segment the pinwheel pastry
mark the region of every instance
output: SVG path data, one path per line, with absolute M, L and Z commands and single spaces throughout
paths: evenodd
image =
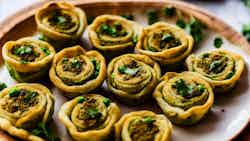
M 119 100 L 132 105 L 140 104 L 145 101 L 148 97 L 150 97 L 152 92 L 157 84 L 159 79 L 161 75 L 161 71 L 159 65 L 149 57 L 145 55 L 133 54 L 126 54 L 115 58 L 109 63 L 108 68 L 107 75 L 108 73 L 108 78 L 107 80 L 108 86 L 111 91 L 111 92 L 115 94 L 115 96 L 119 98 Z
M 59 111 L 59 119 L 66 127 L 73 139 L 77 141 L 98 141 L 109 140 L 110 138 L 111 132 L 113 131 L 113 127 L 115 123 L 119 120 L 120 116 L 120 110 L 118 106 L 109 99 L 97 94 L 85 94 L 87 95 L 77 97 L 70 101 L 63 104 Z
M 154 24 L 143 29 L 142 33 L 139 37 L 138 42 L 136 46 L 136 51 L 142 54 L 149 56 L 160 63 L 161 65 L 172 64 L 178 63 L 187 57 L 190 53 L 193 47 L 194 41 L 192 37 L 193 36 L 188 35 L 184 30 L 176 26 L 163 22 L 158 22 Z
M 154 112 L 143 110 L 145 111 L 138 111 L 129 113 L 124 115 L 115 125 L 115 136 L 116 140 L 114 141 L 169 141 L 171 136 L 172 130 L 172 125 L 170 121 L 163 115 L 155 114 Z
M 139 34 L 141 30 L 141 26 L 134 22 L 126 19 L 122 17 L 114 15 L 102 15 L 97 17 L 96 17 L 92 24 L 90 25 L 89 30 L 89 36 L 90 40 L 95 48 L 104 52 L 105 53 L 109 53 L 106 55 L 110 56 L 120 54 L 127 52 L 132 51 L 136 43 L 138 34 Z
M 101 54 L 96 51 L 86 51 L 80 46 L 75 46 L 73 47 L 65 48 L 55 55 L 49 75 L 50 76 L 50 80 L 54 83 L 54 85 L 60 89 L 65 92 L 65 96 L 70 97 L 78 96 L 82 93 L 86 93 L 95 89 L 102 84 L 106 76 L 106 66 L 105 59 Z
M 224 50 L 219 49 L 221 50 L 216 50 L 208 52 L 202 53 L 199 55 L 190 55 L 186 60 L 186 64 L 187 66 L 189 71 L 197 72 L 201 74 L 214 88 L 215 92 L 219 92 L 220 93 L 225 92 L 229 90 L 234 87 L 234 86 L 239 79 L 244 69 L 244 61 L 242 57 L 234 53 Z
M 43 41 L 38 40 L 28 37 L 24 38 L 22 38 L 16 41 L 9 41 L 3 46 L 2 53 L 5 62 L 8 70 L 11 77 L 20 82 L 34 82 L 39 80 L 45 76 L 46 76 L 51 63 L 55 54 L 55 51 L 53 47 L 49 44 Z
M 74 7 L 72 4 L 64 2 L 50 2 L 38 10 L 35 15 L 35 19 L 38 26 L 38 30 L 41 34 L 40 38 L 41 40 L 45 40 L 56 45 L 56 47 L 60 47 L 73 45 L 78 40 L 79 40 L 87 24 L 86 16 L 84 11 L 79 8 Z
M 54 98 L 50 91 L 44 86 L 40 84 L 34 84 L 21 83 L 11 87 L 7 88 L 0 92 L 0 129 L 9 133 L 9 134 L 25 141 L 43 141 L 48 140 L 46 135 L 42 135 L 39 131 L 40 126 L 44 126 L 51 118 L 54 111 Z
M 213 104 L 214 100 L 214 96 L 212 88 L 208 82 L 203 79 L 198 73 L 192 72 L 174 73 L 176 72 L 167 72 L 161 79 L 161 81 L 156 88 L 153 94 L 154 97 L 164 113 L 173 123 L 183 125 L 189 125 L 194 124 L 201 120 L 204 115 L 206 114 Z

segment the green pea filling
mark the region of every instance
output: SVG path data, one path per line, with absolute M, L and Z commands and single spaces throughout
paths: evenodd
M 199 96 L 205 91 L 205 87 L 201 84 L 194 84 L 196 83 L 190 84 L 186 84 L 184 80 L 182 79 L 180 79 L 176 81 L 172 86 L 173 89 L 174 87 L 177 91 L 177 94 L 181 95 L 181 96 L 189 99 L 194 97 Z
M 108 98 L 104 98 L 103 100 L 103 104 L 104 103 L 106 107 L 108 107 L 112 101 Z
M 216 48 L 220 48 L 223 43 L 223 41 L 220 37 L 216 37 L 214 40 L 214 45 Z
M 66 30 L 71 28 L 75 26 L 76 23 L 72 22 L 72 18 L 68 15 L 58 10 L 54 10 L 56 11 L 53 11 L 52 16 L 49 17 L 49 19 L 50 25 L 56 28 L 63 29 L 61 30 Z
M 36 135 L 34 136 L 39 136 L 47 139 L 47 141 L 60 141 L 60 138 L 55 135 L 51 130 L 51 129 L 47 127 L 45 123 L 41 122 L 39 122 L 35 128 L 31 130 L 31 134 Z
M 73 72 L 77 74 L 79 74 L 81 71 L 82 66 L 84 62 L 78 58 L 77 57 L 72 59 L 64 58 L 62 59 L 63 69 L 64 71 L 68 71 Z
M 2 108 L 11 113 L 14 113 L 18 111 L 23 112 L 25 112 L 28 108 L 33 106 L 33 105 L 37 104 L 37 99 L 38 93 L 34 91 L 30 91 L 25 89 L 18 89 L 14 87 L 15 88 L 12 88 L 8 94 L 9 98 L 5 98 L 7 99 L 1 104 Z
M 5 83 L 1 82 L 0 83 L 0 91 L 1 91 L 6 88 L 7 88 L 7 85 Z
M 20 62 L 24 64 L 26 64 L 26 63 L 35 61 L 36 58 L 40 55 L 39 53 L 35 53 L 33 47 L 33 46 L 26 44 L 22 44 L 24 45 L 17 45 L 13 47 L 11 52 L 13 52 L 11 53 L 19 57 L 20 57 Z
M 156 120 L 151 117 L 146 117 L 143 119 L 136 119 L 132 121 L 131 122 L 129 126 L 129 131 L 131 140 L 134 141 L 154 141 L 155 135 L 159 132 L 159 128 L 154 124 L 155 121 Z
M 120 22 L 115 22 L 108 24 L 104 23 L 100 25 L 99 30 L 102 34 L 105 34 L 113 37 L 117 37 L 126 36 L 127 34 L 126 30 L 124 29 Z

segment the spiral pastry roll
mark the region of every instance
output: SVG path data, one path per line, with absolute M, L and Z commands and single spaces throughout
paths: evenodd
M 73 139 L 77 141 L 98 141 L 109 140 L 111 132 L 113 131 L 113 127 L 115 123 L 119 120 L 120 114 L 120 110 L 118 106 L 109 99 L 97 94 L 88 94 L 86 95 L 77 97 L 70 101 L 63 104 L 59 111 L 59 120 L 65 125 Z
M 203 79 L 198 73 L 192 72 L 174 73 L 176 72 L 167 72 L 161 79 L 161 81 L 156 88 L 153 94 L 154 97 L 164 113 L 173 123 L 183 125 L 189 125 L 194 124 L 201 120 L 204 115 L 206 114 L 213 104 L 214 100 L 214 96 L 212 88 L 208 82 Z
M 5 43 L 2 50 L 2 54 L 8 70 L 11 77 L 20 82 L 32 82 L 40 80 L 42 78 L 47 75 L 48 70 L 55 54 L 55 51 L 53 47 L 49 44 L 43 41 L 38 40 L 28 37 L 24 38 L 22 38 L 16 41 L 9 41 Z
M 109 63 L 108 68 L 108 78 L 107 80 L 109 89 L 122 101 L 128 104 L 134 105 L 139 104 L 143 102 L 149 97 L 150 97 L 153 90 L 157 84 L 159 79 L 161 75 L 161 71 L 159 65 L 149 57 L 145 55 L 133 54 L 126 54 L 115 58 Z
M 234 53 L 224 50 L 213 50 L 215 51 L 206 52 L 196 56 L 197 55 L 190 55 L 186 60 L 186 64 L 187 66 L 189 71 L 197 72 L 201 74 L 214 88 L 215 92 L 219 92 L 219 93 L 228 91 L 229 90 L 234 87 L 234 86 L 239 79 L 244 69 L 244 61 L 242 57 Z
M 92 24 L 90 25 L 89 30 L 89 37 L 91 42 L 95 48 L 104 52 L 104 53 L 108 53 L 109 57 L 112 53 L 113 55 L 120 54 L 133 50 L 134 47 L 136 43 L 137 37 L 138 35 L 141 30 L 141 26 L 134 22 L 121 17 L 122 16 L 108 15 L 103 15 L 96 17 Z
M 169 141 L 171 136 L 172 130 L 172 125 L 170 121 L 163 115 L 156 114 L 153 112 L 144 110 L 142 111 L 138 111 L 129 113 L 124 115 L 115 125 L 115 136 L 116 140 L 114 141 Z
M 23 140 L 28 141 L 44 141 L 48 139 L 38 136 L 33 130 L 38 127 L 38 123 L 46 124 L 51 118 L 54 111 L 54 98 L 50 91 L 44 86 L 40 84 L 34 84 L 21 83 L 11 87 L 7 88 L 0 92 L 0 129 L 7 132 L 11 135 Z
M 139 37 L 138 42 L 136 46 L 136 51 L 142 54 L 149 56 L 160 63 L 162 65 L 178 63 L 179 62 L 189 55 L 193 47 L 194 41 L 192 37 L 193 36 L 188 35 L 184 30 L 176 26 L 163 22 L 158 22 L 154 24 L 143 29 L 142 33 Z
M 66 96 L 70 97 L 74 97 L 77 96 L 82 93 L 86 93 L 95 89 L 102 84 L 106 76 L 106 66 L 105 59 L 101 54 L 96 51 L 86 51 L 80 46 L 75 46 L 73 47 L 65 48 L 55 55 L 52 66 L 49 73 L 50 79 L 54 84 L 54 85 L 60 89 L 65 92 Z
M 55 44 L 55 42 L 59 44 L 57 47 L 60 46 L 67 46 L 71 45 L 75 43 L 75 41 L 79 40 L 87 24 L 86 16 L 84 11 L 79 8 L 74 7 L 72 4 L 65 2 L 50 2 L 38 10 L 35 15 L 35 19 L 38 26 L 38 31 L 44 36 L 46 37 L 42 38 L 51 42 Z

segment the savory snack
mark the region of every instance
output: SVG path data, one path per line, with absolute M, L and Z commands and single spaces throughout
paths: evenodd
M 109 99 L 97 94 L 88 94 L 86 95 L 77 97 L 72 100 L 67 102 L 63 104 L 59 111 L 58 115 L 59 119 L 66 127 L 73 139 L 77 141 L 98 141 L 109 140 L 114 124 L 119 120 L 120 114 L 120 110 L 118 106 Z
M 185 72 L 179 73 L 171 72 L 167 72 L 161 79 L 161 81 L 156 88 L 153 94 L 154 97 L 164 113 L 173 123 L 183 125 L 189 125 L 194 124 L 201 120 L 204 115 L 206 114 L 213 104 L 214 100 L 214 96 L 212 88 L 208 82 L 203 79 L 199 73 L 191 72 Z
M 172 130 L 172 125 L 170 121 L 163 115 L 155 114 L 154 112 L 143 110 L 145 111 L 138 111 L 129 113 L 124 115 L 115 125 L 115 135 L 116 141 L 169 141 L 171 136 Z
M 51 93 L 49 89 L 44 86 L 40 84 L 34 84 L 21 83 L 11 87 L 7 88 L 0 92 L 0 129 L 7 132 L 11 135 L 23 140 L 28 141 L 43 141 L 47 140 L 46 136 L 40 135 L 40 132 L 36 132 L 39 126 L 44 126 L 52 117 L 54 110 L 54 97 Z
M 41 40 L 45 40 L 51 43 L 57 47 L 59 49 L 66 46 L 74 45 L 80 38 L 87 25 L 87 22 L 85 13 L 82 9 L 78 8 L 77 8 L 71 4 L 66 2 L 50 2 L 38 10 L 35 15 L 35 19 L 38 26 L 38 30 L 41 34 Z
M 204 78 L 206 80 L 214 87 L 215 92 L 219 92 L 219 93 L 228 91 L 229 90 L 234 87 L 234 86 L 239 79 L 244 69 L 244 61 L 242 57 L 241 56 L 231 52 L 225 50 L 219 49 L 221 50 L 215 50 L 208 52 L 202 53 L 196 56 L 197 55 L 190 55 L 186 60 L 186 64 L 188 68 L 189 71 L 197 72 L 201 74 Z
M 139 104 L 143 102 L 148 98 L 150 97 L 152 92 L 157 84 L 159 79 L 161 75 L 161 71 L 159 65 L 149 57 L 145 55 L 135 54 L 124 54 L 126 55 L 122 55 L 115 58 L 109 63 L 107 71 L 108 77 L 107 81 L 108 87 L 115 96 L 119 98 L 119 100 L 124 102 L 128 104 L 134 105 Z
M 91 42 L 93 46 L 99 50 L 100 50 L 105 53 L 109 56 L 125 53 L 133 50 L 135 46 L 137 40 L 137 36 L 138 36 L 141 30 L 141 26 L 134 22 L 130 20 L 128 20 L 120 16 L 112 15 L 102 15 L 97 17 L 96 17 L 92 24 L 90 25 L 89 30 L 89 37 Z
M 191 52 L 193 47 L 194 41 L 192 37 L 193 36 L 188 35 L 184 30 L 174 25 L 169 24 L 164 22 L 158 22 L 154 24 L 147 27 L 143 29 L 142 34 L 140 34 L 135 50 L 140 53 L 149 56 L 160 63 L 161 65 L 172 64 L 178 63 L 187 57 Z
M 10 75 L 14 79 L 20 82 L 33 82 L 38 81 L 46 76 L 51 63 L 55 54 L 55 51 L 53 47 L 49 44 L 43 41 L 38 40 L 28 37 L 24 38 L 22 38 L 16 41 L 9 41 L 5 43 L 2 50 L 2 54 L 6 65 Z
M 75 46 L 73 47 L 65 48 L 55 55 L 52 65 L 52 66 L 49 73 L 50 79 L 54 84 L 56 87 L 65 92 L 65 96 L 70 97 L 74 97 L 79 95 L 83 93 L 87 93 L 95 89 L 102 84 L 106 76 L 106 67 L 105 58 L 98 52 L 93 50 L 91 51 L 86 51 L 80 46 Z

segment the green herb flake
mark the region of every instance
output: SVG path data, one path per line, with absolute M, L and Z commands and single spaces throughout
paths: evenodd
M 220 48 L 223 43 L 223 42 L 222 38 L 218 37 L 217 36 L 214 40 L 214 45 L 216 48 Z
M 95 17 L 91 16 L 89 16 L 88 15 L 87 20 L 88 25 L 92 24 L 93 20 L 94 22 Z
M 167 7 L 163 9 L 163 12 L 165 16 L 170 16 L 168 17 L 174 16 L 176 12 L 176 8 L 174 7 Z
M 32 130 L 31 133 L 32 134 L 36 136 L 40 136 L 41 137 L 46 138 L 47 141 L 60 141 L 60 138 L 56 137 L 54 134 L 50 129 L 51 128 L 47 128 L 45 124 L 46 123 L 40 122 L 36 125 L 38 126 Z
M 80 96 L 78 99 L 79 104 L 80 103 L 82 103 L 87 100 L 86 99 L 84 96 Z
M 145 117 L 143 120 L 144 123 L 149 124 L 151 124 L 156 120 L 151 117 Z
M 87 111 L 87 116 L 89 119 L 93 119 L 100 118 L 102 115 L 103 114 L 99 112 L 98 109 L 92 108 L 88 108 Z
M 148 50 L 153 52 L 157 52 L 157 49 L 153 48 L 155 47 L 149 46 L 147 48 Z
M 9 96 L 12 97 L 16 97 L 20 94 L 20 90 L 19 90 L 15 87 L 11 89 L 9 93 Z
M 133 76 L 136 75 L 140 68 L 133 68 L 133 69 L 126 66 L 120 66 L 118 69 L 119 72 L 124 74 L 128 74 Z
M 45 54 L 46 56 L 50 55 L 50 51 L 46 48 L 45 47 L 41 47 L 41 49 Z
M 134 16 L 131 14 L 124 14 L 122 15 L 120 16 L 129 20 L 134 20 Z
M 27 103 L 32 99 L 38 95 L 38 93 L 36 92 L 29 92 L 27 96 L 25 96 L 24 101 L 26 103 Z
M 66 23 L 67 21 L 67 19 L 63 16 L 57 16 L 57 23 L 60 25 L 62 25 Z
M 243 26 L 242 33 L 248 41 L 249 43 L 250 41 L 250 24 L 246 24 L 244 25 Z
M 49 42 L 49 38 L 43 34 L 39 33 L 41 34 L 38 34 L 38 38 L 37 36 L 38 40 Z
M 62 60 L 62 62 L 64 65 L 67 61 L 68 63 L 68 58 L 64 57 Z
M 174 37 L 170 34 L 166 33 L 168 34 L 165 34 L 163 35 L 161 40 L 165 42 L 168 42 L 174 39 Z
M 199 84 L 197 87 L 199 92 L 202 93 L 205 91 L 205 87 L 203 85 Z
M 32 53 L 32 46 L 30 45 L 23 45 L 15 49 L 14 53 L 17 55 L 21 56 L 24 55 L 31 55 Z
M 101 24 L 100 29 L 101 32 L 107 33 L 109 30 L 109 26 L 106 24 Z
M 186 23 L 183 19 L 179 19 L 176 21 L 176 25 L 179 26 L 179 27 L 184 29 L 186 27 Z
M 192 18 L 190 22 L 189 24 L 188 22 L 187 29 L 188 33 L 194 38 L 195 43 L 197 43 L 197 44 L 201 42 L 203 39 L 203 30 L 205 27 L 201 22 L 194 18 Z
M 72 67 L 77 68 L 79 69 L 81 66 L 80 60 L 79 62 L 77 59 L 73 59 L 71 63 Z
M 226 79 L 230 79 L 235 73 L 233 70 L 232 72 L 228 73 L 226 77 Z
M 106 107 L 108 107 L 112 101 L 108 98 L 104 98 L 103 100 L 103 104 L 104 103 Z
M 136 44 L 138 41 L 138 35 L 134 35 L 132 39 L 133 44 Z
M 5 83 L 1 82 L 0 83 L 0 91 L 1 91 L 6 88 L 7 88 L 7 85 Z
M 150 25 L 158 21 L 159 19 L 157 10 L 149 10 L 148 12 L 147 10 L 148 24 Z
M 20 63 L 23 64 L 27 64 L 28 62 L 29 61 L 21 60 L 20 59 Z
M 250 8 L 250 0 L 241 0 L 243 1 L 245 6 L 249 8 Z

